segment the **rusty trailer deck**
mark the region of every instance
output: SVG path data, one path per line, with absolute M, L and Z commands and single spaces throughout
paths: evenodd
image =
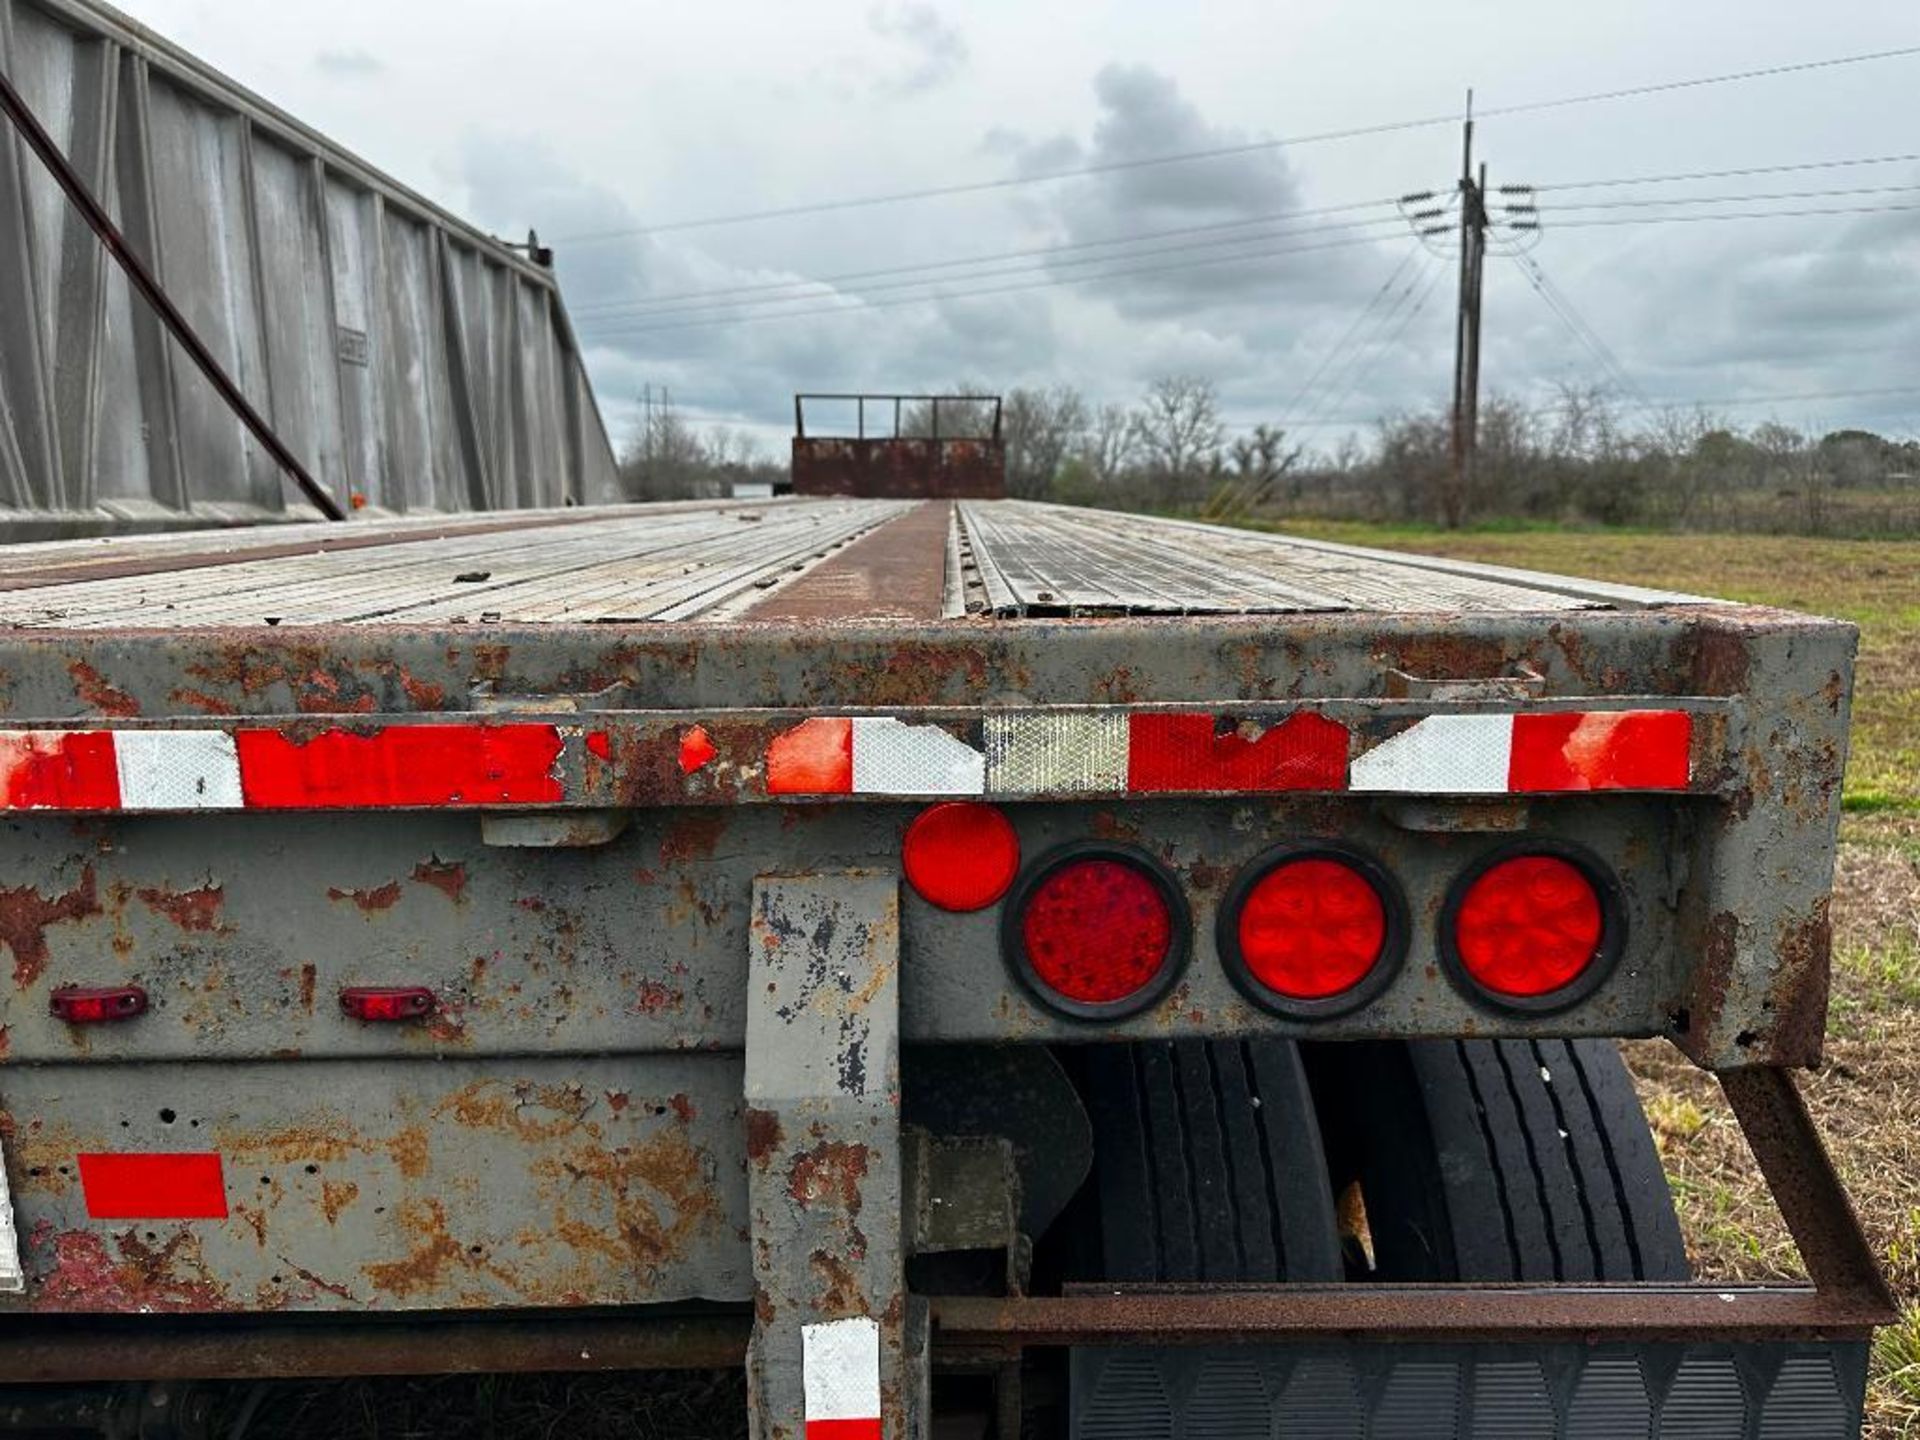
M 18 546 L 0 554 L 0 628 L 119 629 L 330 625 L 548 625 L 804 618 L 847 622 L 998 617 L 1456 611 L 1481 615 L 1698 604 L 1696 597 L 1139 516 L 1013 501 L 928 502 L 804 499 L 550 511 L 501 519 L 420 519 Z
M 1221 1335 L 1221 1301 L 1140 1294 L 967 1300 L 909 1295 L 903 1257 L 1021 1205 L 1000 1151 L 929 1152 L 902 1118 L 902 1086 L 932 1054 L 1049 1060 L 1057 1048 L 1112 1043 L 1662 1035 L 1725 1075 L 1816 1062 L 1825 1022 L 1829 893 L 1855 640 L 1848 625 L 1684 595 L 1159 519 L 1012 501 L 799 500 L 612 507 L 31 545 L 0 552 L 0 960 L 0 1116 L 23 1293 L 0 1300 L 11 1379 L 70 1378 L 97 1320 L 119 1364 L 240 1374 L 253 1362 L 194 1327 L 172 1360 L 139 1315 L 364 1317 L 587 1312 L 581 1323 L 695 1301 L 754 1316 L 749 1359 L 766 1426 L 802 1416 L 810 1352 L 835 1357 L 895 1436 L 925 1377 L 930 1324 L 1002 1371 L 1023 1344 Z M 942 910 L 900 883 L 904 834 L 929 806 L 953 799 L 1000 805 L 1028 868 L 1087 845 L 1135 857 L 1180 893 L 1180 967 L 1150 1004 L 1094 1018 L 1052 1005 L 1003 962 L 1003 906 Z M 1362 1003 L 1292 1012 L 1245 984 L 1220 936 L 1238 878 L 1305 845 L 1365 858 L 1405 918 Z M 1517 845 L 1574 857 L 1606 880 L 1609 942 L 1588 983 L 1551 1006 L 1499 1005 L 1465 983 L 1439 932 L 1465 877 Z M 1749 1125 L 1804 1248 L 1819 1292 L 1687 1302 L 1726 1315 L 1723 1339 L 1858 1339 L 1886 1301 L 1789 1085 Z M 1497 1303 L 1462 1291 L 1292 1298 L 1256 1296 L 1276 1338 L 1398 1326 L 1419 1307 Z M 1606 1288 L 1501 1299 L 1513 1323 L 1626 1343 L 1661 1315 Z M 927 1187 L 963 1172 L 1001 1204 L 942 1209 Z M 1018 1236 L 994 1240 L 1018 1280 Z M 636 1331 L 606 1353 L 652 1353 Z

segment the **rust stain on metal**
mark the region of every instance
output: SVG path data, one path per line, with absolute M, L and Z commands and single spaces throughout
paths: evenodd
M 947 544 L 952 508 L 948 502 L 926 503 L 890 520 L 831 555 L 746 610 L 743 618 L 759 621 L 828 621 L 840 619 L 930 621 L 942 618 Z
M 304 1011 L 311 1014 L 314 1008 L 315 994 L 317 982 L 317 966 L 312 962 L 306 962 L 299 967 L 299 996 L 301 1005 Z
M 402 892 L 399 881 L 391 881 L 377 887 L 350 890 L 333 887 L 328 888 L 328 898 L 335 901 L 350 900 L 363 912 L 371 914 L 389 909 L 400 900 Z
M 133 696 L 109 683 L 94 666 L 83 660 L 75 659 L 66 664 L 76 694 L 83 704 L 99 715 L 121 718 L 133 717 L 141 714 L 141 707 Z
M 536 1178 L 551 1182 L 549 1199 L 555 1214 L 554 1233 L 571 1248 L 623 1265 L 667 1266 L 683 1258 L 692 1239 L 721 1215 L 710 1157 L 679 1127 L 663 1130 L 634 1145 L 609 1148 L 595 1141 L 538 1157 L 530 1167 Z M 610 1231 L 602 1221 L 577 1219 L 570 1208 L 582 1189 L 604 1201 L 614 1220 Z
M 724 809 L 686 810 L 676 815 L 660 843 L 659 854 L 661 863 L 665 865 L 711 858 L 727 829 L 730 817 Z
M 1822 1055 L 1828 1004 L 1832 931 L 1828 896 L 1817 899 L 1811 914 L 1787 921 L 1778 939 L 1776 970 L 1762 1005 L 1773 1017 L 1770 1060 L 1777 1065 L 1814 1066 Z
M 862 1205 L 861 1183 L 868 1171 L 869 1149 L 863 1144 L 833 1141 L 822 1141 L 810 1149 L 794 1156 L 789 1172 L 788 1194 L 796 1203 L 804 1205 L 835 1204 L 850 1216 L 858 1215 Z
M 469 1128 L 498 1130 L 528 1142 L 547 1142 L 579 1129 L 594 1101 L 578 1087 L 558 1085 L 535 1086 L 498 1080 L 483 1080 L 470 1083 L 443 1099 L 434 1109 L 435 1117 L 451 1116 L 456 1122 Z
M 183 707 L 201 713 L 220 716 L 232 716 L 239 712 L 234 704 L 200 690 L 188 687 L 179 687 L 170 692 L 170 700 Z
M 65 1231 L 51 1236 L 52 1264 L 39 1283 L 37 1309 L 58 1311 L 207 1312 L 237 1308 L 208 1271 L 198 1238 L 191 1231 L 179 1230 L 162 1242 L 146 1242 L 131 1228 L 111 1237 L 114 1252 L 109 1250 L 109 1235 L 94 1231 Z
M 421 681 L 404 667 L 397 667 L 397 675 L 402 689 L 413 708 L 420 711 L 436 711 L 444 708 L 446 697 L 445 687 L 436 683 Z
M 399 1130 L 386 1143 L 385 1149 L 403 1178 L 420 1179 L 427 1173 L 430 1161 L 429 1136 L 423 1125 L 412 1125 Z
M 350 1181 L 329 1181 L 322 1182 L 321 1193 L 321 1207 L 330 1225 L 336 1223 L 341 1213 L 359 1197 L 360 1189 L 357 1183 Z
M 193 890 L 171 891 L 158 887 L 141 888 L 136 893 L 139 899 L 150 908 L 169 919 L 184 932 L 225 933 L 226 929 L 220 922 L 220 912 L 225 898 L 222 885 L 210 882 Z
M 466 867 L 462 862 L 444 862 L 434 857 L 414 865 L 411 878 L 416 882 L 440 890 L 448 899 L 457 903 L 463 899 L 468 877 Z
M 397 1209 L 396 1223 L 414 1239 L 406 1255 L 396 1260 L 363 1264 L 360 1269 L 377 1291 L 401 1299 L 443 1290 L 454 1273 L 489 1274 L 498 1279 L 507 1279 L 484 1256 L 463 1245 L 449 1233 L 445 1206 L 435 1197 L 404 1200 Z
M 14 955 L 13 979 L 18 987 L 31 987 L 45 971 L 50 957 L 45 931 L 51 925 L 75 921 L 100 914 L 95 868 L 89 863 L 83 867 L 79 881 L 71 890 L 52 899 L 45 898 L 32 886 L 0 887 L 0 943 L 4 943 Z
M 816 1249 L 809 1254 L 809 1266 L 814 1275 L 817 1288 L 813 1306 L 821 1315 L 857 1315 L 870 1313 L 871 1308 L 864 1289 L 855 1273 L 842 1258 L 822 1249 Z
M 757 1165 L 764 1165 L 784 1144 L 784 1132 L 777 1112 L 749 1107 L 745 1112 L 746 1150 L 749 1161 Z

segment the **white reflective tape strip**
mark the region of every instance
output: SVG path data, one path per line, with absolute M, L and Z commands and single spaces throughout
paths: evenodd
M 119 770 L 122 809 L 165 811 L 242 808 L 244 804 L 235 742 L 231 732 L 212 730 L 116 731 L 113 742 Z
M 985 790 L 985 755 L 936 725 L 910 725 L 889 717 L 855 717 L 852 722 L 853 793 L 920 796 L 979 795 Z
M 1465 794 L 1506 793 L 1508 788 L 1514 716 L 1508 715 L 1446 715 L 1426 717 L 1351 761 L 1348 787 L 1353 791 Z
M 877 1419 L 880 1415 L 879 1326 L 873 1318 L 861 1317 L 802 1326 L 805 1419 L 809 1421 Z
M 0 1139 L 0 1293 L 21 1293 L 25 1287 L 18 1246 L 17 1231 L 5 1170 L 4 1141 Z
M 1056 715 L 988 714 L 982 725 L 987 757 L 987 791 L 996 794 L 1093 794 L 1126 792 L 1129 745 L 1128 712 L 1115 710 Z

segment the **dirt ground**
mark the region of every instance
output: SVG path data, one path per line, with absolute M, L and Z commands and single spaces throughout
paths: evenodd
M 1861 627 L 1860 659 L 1835 902 L 1835 976 L 1826 1065 L 1803 1086 L 1905 1310 L 1904 1322 L 1879 1336 L 1869 1399 L 1871 1440 L 1920 1438 L 1920 595 L 1920 541 L 1839 541 L 1783 537 L 1541 532 L 1447 534 L 1342 524 L 1298 528 L 1324 538 L 1591 576 L 1780 606 L 1849 619 Z M 1704 1276 L 1757 1279 L 1799 1275 L 1798 1258 L 1716 1086 L 1663 1041 L 1626 1047 L 1676 1195 L 1697 1270 Z

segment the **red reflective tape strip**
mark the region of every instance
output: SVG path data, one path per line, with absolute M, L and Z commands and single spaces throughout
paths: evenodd
M 333 729 L 302 740 L 272 730 L 244 729 L 236 733 L 242 790 L 247 808 L 299 809 L 462 806 L 553 803 L 564 799 L 564 787 L 553 771 L 565 743 L 557 727 L 544 724 L 463 725 L 429 724 L 387 727 L 367 733 Z
M 1681 790 L 1689 785 L 1693 718 L 1685 711 L 1618 711 L 1614 712 L 1525 713 L 1515 715 L 1508 778 L 1509 791 L 1527 793 L 1616 789 Z
M 807 1420 L 805 1424 L 805 1440 L 880 1440 L 882 1429 L 880 1418 Z
M 772 739 L 766 752 L 766 789 L 768 794 L 808 795 L 853 793 L 853 721 L 844 717 L 814 717 Z
M 1315 712 L 1295 712 L 1250 740 L 1236 730 L 1219 731 L 1211 715 L 1142 713 L 1130 717 L 1127 789 L 1135 793 L 1333 791 L 1346 789 L 1349 742 L 1348 728 Z
M 20 731 L 0 735 L 0 810 L 48 809 L 69 811 L 112 810 L 121 805 L 119 770 L 111 731 L 32 732 Z
M 96 1220 L 224 1219 L 229 1215 L 220 1154 L 209 1153 L 92 1153 L 77 1156 L 87 1215 Z

